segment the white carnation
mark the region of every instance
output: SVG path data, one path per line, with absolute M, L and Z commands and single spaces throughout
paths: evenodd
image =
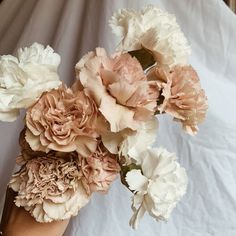
M 125 51 L 129 51 L 141 49 L 143 47 L 150 50 L 152 52 L 155 59 L 158 63 L 164 65 L 173 66 L 177 64 L 186 64 L 190 53 L 190 48 L 186 39 L 184 35 L 176 21 L 176 18 L 172 15 L 153 6 L 148 6 L 143 9 L 144 10 L 138 11 L 128 9 L 124 9 L 120 10 L 111 17 L 110 25 L 114 33 L 121 38 L 121 42 L 118 49 Z
M 141 152 L 145 150 L 152 145 L 155 141 L 158 125 L 158 120 L 154 116 L 153 119 L 149 121 L 145 122 L 142 123 L 140 127 L 134 134 L 130 135 L 127 136 L 122 142 L 120 146 L 119 151 L 120 154 L 128 159 L 131 157 L 135 159 L 138 157 Z
M 117 133 L 107 132 L 109 133 L 103 133 L 102 135 L 102 139 L 103 143 L 108 150 L 112 153 L 114 154 L 118 154 L 125 157 L 128 164 L 131 155 L 133 159 L 134 158 L 137 157 L 139 153 L 145 150 L 154 143 L 157 131 L 158 125 L 158 121 L 155 116 L 154 118 L 149 121 L 140 123 L 140 126 L 138 130 L 134 131 L 127 129 Z
M 176 156 L 162 148 L 152 148 L 140 153 L 138 163 L 143 171 L 134 169 L 128 172 L 126 176 L 126 180 L 129 186 L 130 190 L 134 191 L 134 194 L 132 208 L 134 212 L 133 216 L 130 221 L 130 225 L 134 228 L 136 228 L 140 219 L 146 211 L 157 220 L 167 220 L 177 203 L 186 192 L 187 184 L 187 176 L 184 168 L 182 168 L 176 160 Z
M 18 58 L 10 55 L 5 55 L 0 57 L 0 121 L 13 121 L 17 118 L 20 108 L 26 108 L 33 104 L 41 95 L 44 92 L 58 87 L 61 83 L 57 72 L 57 68 L 60 62 L 60 56 L 52 51 L 54 50 L 48 46 L 45 50 L 41 44 L 34 43 L 30 48 L 18 49 Z
M 56 53 L 54 51 L 50 46 L 47 46 L 46 48 L 42 45 L 37 43 L 33 43 L 30 47 L 20 48 L 17 53 L 18 58 L 20 63 L 23 64 L 31 63 L 33 64 L 50 65 L 55 67 L 56 70 L 60 63 L 60 56 Z

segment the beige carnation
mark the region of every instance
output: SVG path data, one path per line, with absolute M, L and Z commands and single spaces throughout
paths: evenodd
M 200 81 L 196 72 L 191 66 L 176 66 L 170 70 L 166 67 L 156 67 L 152 68 L 148 74 L 149 80 L 156 80 L 162 90 L 162 95 L 164 98 L 163 102 L 158 108 L 159 111 L 168 113 L 175 117 L 175 120 L 181 121 L 184 129 L 190 134 L 193 135 L 197 133 L 198 129 L 197 125 L 204 120 L 208 106 L 207 102 L 207 98 L 203 89 L 201 88 Z
M 71 157 L 66 159 L 47 155 L 47 157 L 40 157 L 29 160 L 21 169 L 19 172 L 14 175 L 10 181 L 9 186 L 18 193 L 15 199 L 15 204 L 19 207 L 23 207 L 39 222 L 48 222 L 67 219 L 78 214 L 79 209 L 88 203 L 90 197 L 84 188 L 81 182 L 81 178 L 82 174 L 79 170 L 77 161 Z
M 76 92 L 76 93 L 71 90 L 64 87 L 60 87 L 42 95 L 40 99 L 27 111 L 26 118 L 26 124 L 27 128 L 26 133 L 26 139 L 30 146 L 35 151 L 49 152 L 51 150 L 66 152 L 76 151 L 85 157 L 96 150 L 98 133 L 96 131 L 98 112 L 96 105 L 93 101 L 81 91 Z
M 113 154 L 112 154 L 101 144 L 93 154 L 86 158 L 81 158 L 80 161 L 80 167 L 83 174 L 83 176 L 82 181 L 84 185 L 88 192 L 93 192 L 97 191 L 102 192 L 107 192 L 111 183 L 114 181 L 118 174 L 120 170 L 120 167 L 117 161 L 117 156 Z
M 145 121 L 150 120 L 156 107 L 156 100 L 159 95 L 159 92 L 154 81 L 148 81 L 139 62 L 128 54 L 118 54 L 113 57 L 109 57 L 103 48 L 97 48 L 95 52 L 91 52 L 86 55 L 77 63 L 76 68 L 77 77 L 85 89 L 86 93 L 94 99 L 99 109 L 110 125 L 110 130 L 113 132 L 118 132 L 126 128 L 134 130 L 138 130 L 141 121 Z

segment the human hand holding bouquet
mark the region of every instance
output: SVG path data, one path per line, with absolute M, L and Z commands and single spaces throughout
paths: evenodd
M 192 135 L 197 133 L 199 123 L 204 119 L 207 108 L 207 99 L 201 87 L 197 72 L 187 63 L 190 48 L 174 17 L 150 5 L 141 11 L 121 10 L 115 14 L 110 22 L 113 30 L 121 39 L 118 51 L 112 55 L 108 55 L 104 48 L 97 48 L 83 57 L 75 66 L 77 79 L 70 89 L 62 84 L 57 73 L 60 57 L 48 45 L 47 49 L 36 43 L 29 48 L 19 49 L 18 58 L 9 55 L 0 57 L 0 120 L 11 121 L 16 119 L 19 109 L 26 108 L 25 127 L 20 136 L 21 155 L 16 159 L 21 169 L 11 177 L 9 187 L 17 193 L 14 201 L 17 207 L 22 207 L 31 214 L 37 222 L 45 223 L 69 219 L 78 214 L 79 210 L 88 203 L 93 192 L 107 193 L 110 185 L 120 173 L 122 182 L 133 194 L 132 205 L 133 215 L 130 221 L 131 227 L 136 228 L 141 217 L 147 212 L 157 220 L 167 220 L 176 204 L 186 192 L 187 180 L 186 172 L 176 160 L 176 156 L 163 148 L 152 148 L 158 126 L 156 114 L 168 113 L 181 123 L 185 131 Z M 31 89 L 32 93 L 25 93 Z

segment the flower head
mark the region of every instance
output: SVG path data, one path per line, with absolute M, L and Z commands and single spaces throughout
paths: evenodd
M 43 94 L 37 102 L 33 106 L 28 109 L 26 116 L 26 139 L 30 146 L 35 151 L 41 151 L 48 152 L 52 150 L 64 152 L 71 152 L 76 150 L 81 155 L 86 156 L 96 150 L 98 133 L 96 131 L 98 112 L 96 105 L 93 101 L 81 91 L 75 93 L 71 90 L 63 86 L 59 88 Z
M 54 51 L 50 46 L 45 47 L 42 45 L 37 43 L 33 43 L 30 47 L 20 48 L 17 53 L 18 58 L 21 65 L 30 64 L 41 65 L 45 65 L 50 66 L 56 70 L 60 63 L 60 56 L 56 53 Z
M 51 221 L 68 219 L 72 216 L 77 215 L 80 208 L 87 204 L 90 197 L 83 187 L 81 180 L 82 173 L 80 173 L 76 159 L 70 158 L 65 159 L 52 156 L 45 156 L 31 159 L 23 166 L 19 172 L 14 175 L 10 181 L 9 186 L 18 193 L 15 199 L 15 204 L 19 207 L 23 207 L 39 222 L 51 222 Z
M 146 211 L 157 220 L 165 220 L 169 218 L 170 214 L 177 203 L 186 192 L 187 178 L 185 171 L 176 161 L 175 155 L 170 153 L 164 149 L 160 148 L 155 148 L 153 149 L 149 149 L 141 153 L 136 159 L 139 166 L 140 164 L 141 170 L 133 169 L 127 173 L 126 178 L 130 190 L 134 191 L 134 194 L 132 207 L 134 214 L 131 219 L 130 223 L 133 228 L 137 228 L 138 223 L 139 221 Z
M 108 57 L 104 49 L 98 47 L 95 52 L 91 52 L 86 55 L 77 63 L 76 68 L 77 76 L 85 90 L 86 93 L 94 99 L 101 112 L 110 125 L 110 130 L 113 132 L 118 132 L 126 128 L 129 128 L 134 130 L 138 129 L 140 122 L 150 120 L 156 107 L 156 100 L 159 94 L 156 84 L 152 81 L 148 81 L 139 62 L 128 54 L 119 54 L 112 57 Z
M 20 108 L 27 108 L 33 104 L 40 97 L 42 93 L 58 87 L 61 83 L 57 72 L 57 68 L 60 62 L 60 56 L 52 51 L 54 50 L 50 47 L 44 48 L 41 44 L 34 43 L 30 48 L 18 49 L 18 58 L 8 55 L 0 56 L 0 120 L 5 121 L 13 121 L 17 118 Z
M 142 122 L 140 127 L 137 131 L 127 130 L 127 129 L 117 133 L 108 132 L 102 134 L 102 140 L 104 145 L 111 153 L 118 154 L 126 163 L 127 163 L 131 162 L 130 157 L 134 157 L 138 155 L 149 147 L 154 143 L 157 131 L 158 125 L 157 119 L 154 117 L 150 121 L 144 122 Z
M 156 7 L 152 6 L 148 6 L 143 9 L 144 10 L 138 11 L 127 9 L 123 9 L 114 14 L 110 22 L 111 27 L 114 33 L 122 39 L 119 49 L 127 51 L 137 50 L 143 48 L 150 50 L 158 64 L 172 66 L 178 64 L 187 64 L 188 55 L 190 54 L 190 48 L 184 35 L 176 21 L 174 16 Z
M 95 152 L 88 157 L 86 158 L 80 158 L 80 167 L 83 174 L 83 176 L 82 181 L 84 185 L 88 192 L 93 192 L 97 191 L 102 192 L 107 192 L 109 188 L 111 183 L 114 181 L 118 174 L 120 170 L 120 167 L 117 161 L 117 159 L 116 155 L 112 154 L 101 144 L 100 144 Z
M 197 125 L 204 120 L 208 106 L 207 103 L 207 98 L 203 89 L 201 88 L 200 81 L 196 72 L 191 66 L 176 66 L 170 69 L 163 67 L 156 67 L 152 68 L 148 75 L 150 80 L 156 80 L 162 90 L 162 96 L 164 97 L 164 101 L 158 108 L 159 111 L 168 113 L 175 117 L 175 119 L 181 122 L 184 128 L 189 134 L 193 135 L 197 133 L 198 129 Z

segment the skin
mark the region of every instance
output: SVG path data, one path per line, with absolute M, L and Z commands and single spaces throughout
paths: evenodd
M 15 206 L 14 202 L 13 202 L 15 194 L 12 190 L 8 189 L 7 191 L 4 209 L 2 217 L 1 225 L 0 230 L 4 236 L 33 236 L 31 235 L 38 236 L 62 236 L 65 231 L 67 226 L 68 226 L 69 220 L 50 222 L 52 223 L 42 223 L 36 222 L 32 216 L 26 211 L 23 208 Z

